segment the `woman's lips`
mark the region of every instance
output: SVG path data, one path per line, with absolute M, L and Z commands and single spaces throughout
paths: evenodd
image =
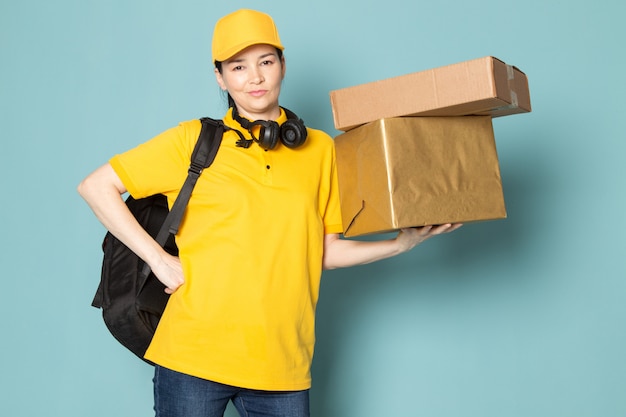
M 254 97 L 258 97 L 262 96 L 267 93 L 267 90 L 257 90 L 253 91 L 250 91 L 248 94 Z

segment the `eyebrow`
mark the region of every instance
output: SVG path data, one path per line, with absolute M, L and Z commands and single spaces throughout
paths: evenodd
M 259 60 L 263 59 L 269 56 L 275 56 L 276 58 L 277 54 L 275 53 L 267 53 L 262 55 L 257 58 Z M 238 58 L 240 59 L 236 59 L 228 60 L 227 63 L 239 63 L 245 61 L 243 58 Z

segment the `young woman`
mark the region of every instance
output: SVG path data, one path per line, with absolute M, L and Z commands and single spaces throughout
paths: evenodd
M 147 262 L 172 295 L 146 357 L 155 363 L 155 410 L 157 416 L 222 416 L 228 401 L 232 401 L 242 416 L 309 416 L 308 393 L 314 344 L 314 318 L 322 270 L 368 263 L 406 252 L 432 236 L 455 230 L 459 225 L 404 229 L 393 239 L 374 242 L 351 241 L 339 238 L 342 230 L 332 138 L 321 131 L 305 127 L 295 114 L 279 106 L 279 96 L 286 69 L 283 48 L 271 16 L 245 8 L 222 18 L 215 25 L 212 50 L 217 84 L 228 93 L 230 107 L 222 120 L 227 128 L 214 164 L 202 174 L 196 186 L 177 238 L 179 257 L 168 255 L 141 227 L 127 209 L 121 196 L 127 191 L 137 199 L 157 193 L 165 194 L 172 205 L 186 176 L 190 156 L 202 124 L 197 120 L 184 122 L 129 151 L 116 156 L 83 180 L 77 189 L 107 229 Z

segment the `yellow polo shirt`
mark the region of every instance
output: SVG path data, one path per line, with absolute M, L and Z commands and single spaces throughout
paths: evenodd
M 213 165 L 203 172 L 195 188 L 177 238 L 186 283 L 171 297 L 146 357 L 153 362 L 176 371 L 234 386 L 265 390 L 299 390 L 311 387 L 310 369 L 314 348 L 314 321 L 321 274 L 324 234 L 342 232 L 333 140 L 321 130 L 308 129 L 308 138 L 303 146 L 292 150 L 280 144 L 274 150 L 266 151 L 256 144 L 246 149 L 235 145 L 239 137 L 234 131 L 226 131 Z M 200 120 L 184 122 L 141 145 L 111 159 L 110 163 L 132 196 L 138 198 L 158 193 L 166 194 L 171 207 L 186 176 L 191 154 L 201 128 Z M 229 110 L 224 119 L 225 124 L 249 135 L 232 118 Z M 277 122 L 283 123 L 287 118 L 283 111 Z

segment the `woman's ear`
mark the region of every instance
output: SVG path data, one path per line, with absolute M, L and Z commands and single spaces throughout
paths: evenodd
M 286 62 L 284 56 L 282 56 L 281 59 L 281 68 L 282 66 L 281 75 L 281 80 L 283 80 L 285 76 L 286 70 Z
M 216 67 L 214 70 L 216 78 L 216 80 L 218 84 L 223 91 L 227 91 L 227 89 L 223 79 L 222 75 L 218 69 Z

